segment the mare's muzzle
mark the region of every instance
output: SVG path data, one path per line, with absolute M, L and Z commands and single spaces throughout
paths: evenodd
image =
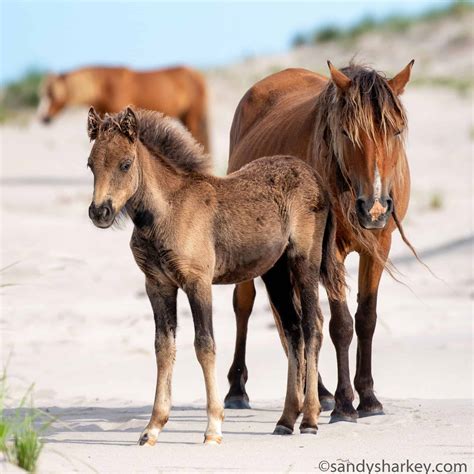
M 388 197 L 374 198 L 369 198 L 359 197 L 356 202 L 356 212 L 361 226 L 367 229 L 379 229 L 384 228 L 393 210 L 393 202 L 391 198 L 387 196 Z
M 111 201 L 107 200 L 102 204 L 97 207 L 93 201 L 89 208 L 89 217 L 97 227 L 102 228 L 106 228 L 110 227 L 113 223 L 115 218 L 115 215 Z

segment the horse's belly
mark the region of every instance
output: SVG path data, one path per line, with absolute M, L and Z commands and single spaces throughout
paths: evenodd
M 228 284 L 237 283 L 253 279 L 266 273 L 276 262 L 285 250 L 286 242 L 279 241 L 274 243 L 266 242 L 263 244 L 257 242 L 253 245 L 238 249 L 233 249 L 230 251 L 220 251 L 217 248 L 215 270 L 213 281 L 214 284 Z

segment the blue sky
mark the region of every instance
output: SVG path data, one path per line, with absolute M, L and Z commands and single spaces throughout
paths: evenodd
M 449 1 L 400 1 L 288 2 L 232 2 L 90 1 L 43 1 L 1 0 L 1 60 L 0 83 L 17 78 L 29 68 L 35 67 L 57 72 L 84 65 L 96 64 L 127 65 L 138 68 L 149 68 L 181 63 L 202 67 L 224 65 L 251 55 L 279 52 L 288 49 L 295 34 L 328 24 L 348 25 L 368 14 L 379 18 L 392 13 L 417 13 L 430 7 L 446 5 Z

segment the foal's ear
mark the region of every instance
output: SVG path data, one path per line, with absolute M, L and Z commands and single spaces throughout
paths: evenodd
M 397 95 L 401 95 L 403 93 L 404 89 L 410 78 L 411 70 L 414 64 L 415 60 L 413 59 L 404 69 L 391 79 L 387 81 L 393 92 Z
M 120 130 L 131 142 L 135 142 L 138 135 L 138 123 L 136 115 L 132 108 L 129 105 L 121 115 L 119 122 Z
M 101 121 L 100 117 L 95 110 L 94 107 L 90 107 L 88 114 L 87 125 L 88 137 L 89 135 L 90 140 L 94 140 L 96 139 L 98 134 Z
M 330 71 L 331 77 L 332 80 L 341 91 L 344 92 L 350 87 L 351 83 L 351 79 L 348 77 L 338 69 L 332 65 L 332 64 L 328 59 L 327 63 Z

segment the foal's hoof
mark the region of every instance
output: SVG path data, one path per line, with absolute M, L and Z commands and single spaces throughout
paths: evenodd
M 209 445 L 220 445 L 222 442 L 222 436 L 220 435 L 205 435 L 204 444 Z
M 335 406 L 335 401 L 334 397 L 330 396 L 326 396 L 328 397 L 320 397 L 321 412 L 334 410 Z
M 141 435 L 139 439 L 138 444 L 141 446 L 145 445 L 154 446 L 156 443 L 158 439 L 158 433 L 153 433 L 154 430 L 145 429 L 145 430 Z
M 235 396 L 227 398 L 226 399 L 224 403 L 224 407 L 227 409 L 249 409 L 251 408 L 249 404 L 248 398 L 247 398 L 240 396 Z
M 289 435 L 293 434 L 293 430 L 283 425 L 276 425 L 276 426 L 273 432 L 273 435 Z
M 349 411 L 345 412 L 339 411 L 336 407 L 331 414 L 330 420 L 329 422 L 330 424 L 338 422 L 348 422 L 355 423 L 357 422 L 358 414 L 353 408 L 352 411 Z
M 303 434 L 310 434 L 315 435 L 318 433 L 318 429 L 317 427 L 313 427 L 308 426 L 304 427 L 300 427 L 300 433 Z

